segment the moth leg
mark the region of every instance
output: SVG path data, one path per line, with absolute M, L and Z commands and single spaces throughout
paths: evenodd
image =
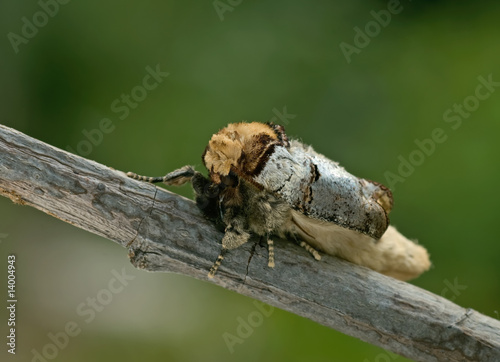
M 127 176 L 134 179 L 141 181 L 152 183 L 157 183 L 162 182 L 168 185 L 172 185 L 179 186 L 191 181 L 192 177 L 197 173 L 192 166 L 188 165 L 174 171 L 173 171 L 162 177 L 156 177 L 144 176 L 131 172 L 127 172 Z
M 162 182 L 162 177 L 152 177 L 140 175 L 137 174 L 132 172 L 127 172 L 126 175 L 131 178 L 136 180 L 141 181 L 152 183 Z
M 234 225 L 229 225 L 226 229 L 225 234 L 222 240 L 222 245 L 223 249 L 227 249 L 229 250 L 234 249 L 242 245 L 248 241 L 250 237 L 250 234 L 244 230 L 244 229 Z
M 274 241 L 269 238 L 267 239 L 268 251 L 268 266 L 272 268 L 276 267 L 275 266 L 274 251 Z
M 230 230 L 225 232 L 226 233 L 222 241 L 222 249 L 214 264 L 210 269 L 208 276 L 209 278 L 213 278 L 224 258 L 224 256 L 228 250 L 236 248 L 247 242 L 250 238 L 250 234 L 243 232 L 238 232 L 234 230 Z
M 302 241 L 298 244 L 306 250 L 317 260 L 321 260 L 321 257 L 317 250 L 312 247 L 304 241 Z
M 223 248 L 220 253 L 212 267 L 211 267 L 209 272 L 208 275 L 209 278 L 213 278 L 216 272 L 221 264 L 223 259 L 224 259 L 224 256 L 228 249 Z
M 217 259 L 211 268 L 208 275 L 209 278 L 213 278 L 216 272 L 221 264 L 225 254 L 229 250 L 234 249 L 242 245 L 248 241 L 251 235 L 245 230 L 245 221 L 240 209 L 238 208 L 230 208 L 226 211 L 225 220 L 228 224 L 225 230 L 225 234 L 222 240 L 222 249 Z

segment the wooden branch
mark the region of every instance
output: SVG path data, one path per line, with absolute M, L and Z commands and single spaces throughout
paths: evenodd
M 445 299 L 407 283 L 396 280 L 336 258 L 324 254 L 321 261 L 316 261 L 303 249 L 290 242 L 277 241 L 275 245 L 276 269 L 267 268 L 267 248 L 255 241 L 229 252 L 216 276 L 210 282 L 304 317 L 417 361 L 500 361 L 500 322 L 472 310 L 466 310 Z M 222 234 L 203 218 L 192 201 L 151 185 L 127 178 L 124 173 L 53 147 L 7 127 L 0 126 L 0 192 L 16 203 L 32 206 L 57 218 L 126 246 L 130 241 L 129 256 L 135 267 L 150 271 L 173 272 L 205 280 L 209 269 L 219 253 Z

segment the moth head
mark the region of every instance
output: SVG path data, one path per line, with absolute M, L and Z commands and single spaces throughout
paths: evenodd
M 237 187 L 239 184 L 239 179 L 237 175 L 234 172 L 230 171 L 228 175 L 220 177 L 221 182 L 224 186 L 225 187 Z
M 228 182 L 233 183 L 230 178 L 225 178 L 231 174 L 239 176 L 248 177 L 254 176 L 256 172 L 262 168 L 277 144 L 282 144 L 281 136 L 278 133 L 275 126 L 256 122 L 250 123 L 240 123 L 230 124 L 212 136 L 206 149 L 202 157 L 204 164 L 209 171 L 212 181 L 219 184 Z

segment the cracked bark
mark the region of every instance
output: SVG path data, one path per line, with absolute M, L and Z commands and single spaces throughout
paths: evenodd
M 249 257 L 248 258 L 246 270 L 242 283 L 244 285 L 246 284 L 246 280 L 249 272 L 249 266 L 255 252 L 257 245 L 258 242 L 254 242 L 254 243 L 250 251 Z
M 139 223 L 136 233 L 135 237 L 125 245 L 128 249 L 136 239 L 139 234 L 139 231 L 141 227 L 142 223 L 146 217 L 143 217 Z M 149 212 L 149 216 L 151 216 L 151 214 L 153 211 L 155 203 L 157 193 L 158 189 L 155 189 L 155 192 L 153 198 L 152 204 Z
M 500 322 L 470 309 L 465 309 L 441 297 L 407 283 L 396 280 L 325 254 L 319 262 L 293 242 L 275 239 L 276 268 L 267 268 L 267 246 L 251 242 L 227 253 L 223 263 L 215 277 L 210 282 L 304 317 L 417 361 L 500 361 Z M 16 203 L 31 206 L 73 225 L 109 239 L 125 247 L 131 242 L 128 254 L 134 266 L 148 271 L 177 273 L 208 281 L 207 273 L 220 251 L 220 241 L 223 235 L 204 219 L 192 201 L 146 183 L 141 183 L 126 177 L 124 173 L 53 147 L 9 128 L 0 125 L 0 193 Z

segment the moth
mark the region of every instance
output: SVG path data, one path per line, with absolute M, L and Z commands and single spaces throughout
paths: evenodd
M 252 234 L 266 238 L 268 247 L 268 267 L 275 267 L 273 236 L 294 239 L 317 260 L 321 259 L 320 252 L 337 256 L 389 276 L 402 280 L 414 279 L 430 267 L 429 255 L 424 247 L 406 238 L 390 225 L 388 216 L 394 204 L 391 190 L 379 183 L 354 176 L 338 164 L 296 140 L 289 140 L 282 126 L 271 123 L 232 123 L 212 136 L 202 156 L 202 161 L 208 171 L 208 178 L 190 166 L 185 166 L 162 177 L 146 177 L 130 172 L 126 175 L 137 180 L 153 183 L 162 182 L 167 185 L 181 185 L 191 181 L 196 197 L 196 203 L 207 218 L 224 227 L 225 232 L 222 242 L 222 250 L 207 275 L 212 278 L 221 264 L 227 251 L 237 248 L 249 241 Z

